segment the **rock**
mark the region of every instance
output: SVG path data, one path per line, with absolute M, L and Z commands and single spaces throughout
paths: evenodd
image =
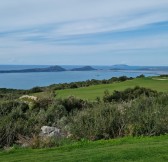
M 40 136 L 47 137 L 65 137 L 65 134 L 61 132 L 61 130 L 55 127 L 46 126 L 42 126 L 41 129 L 42 130 L 40 134 Z
M 35 96 L 24 95 L 19 98 L 20 99 L 29 99 L 35 101 L 37 101 L 37 97 Z

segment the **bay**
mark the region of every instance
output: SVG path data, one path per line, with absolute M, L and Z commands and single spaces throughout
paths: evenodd
M 101 67 L 101 70 L 91 71 L 74 71 L 54 72 L 50 72 L 30 73 L 1 73 L 0 76 L 0 88 L 5 88 L 24 89 L 28 89 L 32 88 L 36 86 L 47 86 L 52 84 L 63 83 L 67 83 L 79 81 L 84 81 L 94 79 L 100 80 L 105 79 L 109 79 L 113 77 L 118 77 L 122 76 L 135 77 L 140 75 L 143 74 L 146 76 L 153 76 L 158 74 L 154 72 L 144 71 L 128 71 L 130 70 L 124 71 L 116 71 L 108 70 L 106 66 L 103 67 L 105 68 Z M 0 70 L 9 70 L 13 69 L 14 70 L 32 68 L 38 68 L 47 67 L 47 65 L 42 65 L 38 66 L 34 65 L 0 65 Z M 77 66 L 69 66 L 69 69 L 75 67 Z

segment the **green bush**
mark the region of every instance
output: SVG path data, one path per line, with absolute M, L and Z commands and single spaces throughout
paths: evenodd
M 81 99 L 79 99 L 73 96 L 70 96 L 70 97 L 60 100 L 60 103 L 59 104 L 63 105 L 68 113 L 69 112 L 76 110 L 83 110 L 81 109 L 85 108 L 89 106 L 89 103 L 88 102 Z
M 168 133 L 168 101 L 165 100 L 165 98 L 168 98 L 168 95 L 163 94 L 158 97 L 148 97 L 145 95 L 133 100 L 125 102 L 117 103 L 112 102 L 107 104 L 105 103 L 94 105 L 93 108 L 89 108 L 81 111 L 78 111 L 71 116 L 70 121 L 70 130 L 76 139 L 85 138 L 92 140 L 105 138 L 112 138 L 130 135 L 133 136 L 148 136 L 159 135 Z
M 114 91 L 112 95 L 110 95 L 108 91 L 105 91 L 105 93 L 103 99 L 104 102 L 108 102 L 117 101 L 115 102 L 122 101 L 127 101 L 135 99 L 141 97 L 141 96 L 154 97 L 159 95 L 157 91 L 146 88 L 136 86 L 135 88 L 129 88 L 123 91 Z
M 34 93 L 43 92 L 43 89 L 40 87 L 35 87 L 31 89 L 30 88 L 29 93 Z
M 123 136 L 124 130 L 123 116 L 120 109 L 119 110 L 120 105 L 112 104 L 101 104 L 97 105 L 94 105 L 94 107 L 85 109 L 86 110 L 79 111 L 73 114 L 70 118 L 70 130 L 74 137 L 78 139 L 85 138 L 92 140 L 100 139 L 105 138 L 105 139 L 110 138 L 114 138 L 119 136 Z
M 146 135 L 148 136 L 159 135 L 163 134 L 168 133 L 168 117 L 167 119 L 168 111 L 168 105 L 163 102 L 160 102 L 160 99 L 168 98 L 168 96 L 167 95 L 163 95 L 158 98 L 150 97 L 142 97 L 132 102 L 131 108 L 127 111 L 127 118 L 129 115 L 129 123 L 126 125 L 131 126 L 132 135 L 136 136 L 139 135 Z

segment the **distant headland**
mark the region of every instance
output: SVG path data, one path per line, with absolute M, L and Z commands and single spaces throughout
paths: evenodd
M 28 69 L 12 70 L 0 70 L 0 73 L 25 73 L 40 72 L 55 72 L 70 71 L 88 71 L 97 70 L 90 66 L 86 66 L 77 68 L 75 68 L 68 70 L 60 66 L 56 65 L 54 66 L 52 66 L 44 68 L 34 68 Z

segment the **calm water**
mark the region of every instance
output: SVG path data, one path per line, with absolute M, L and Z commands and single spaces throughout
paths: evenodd
M 86 71 L 80 72 L 74 71 L 58 72 L 54 72 L 34 73 L 14 73 L 0 74 L 0 88 L 6 88 L 25 89 L 29 89 L 36 86 L 45 86 L 50 85 L 56 83 L 67 83 L 77 81 L 84 81 L 90 79 L 96 79 L 100 80 L 105 79 L 110 79 L 110 78 L 115 76 L 116 77 L 122 76 L 124 75 L 130 77 L 135 77 L 141 74 L 145 74 L 145 76 L 153 76 L 157 74 L 155 73 L 151 73 L 143 71 L 139 72 L 136 71 L 116 72 L 108 70 L 100 70 L 96 71 Z M 0 65 L 0 70 L 23 69 L 38 67 L 47 67 L 45 66 L 8 66 Z

